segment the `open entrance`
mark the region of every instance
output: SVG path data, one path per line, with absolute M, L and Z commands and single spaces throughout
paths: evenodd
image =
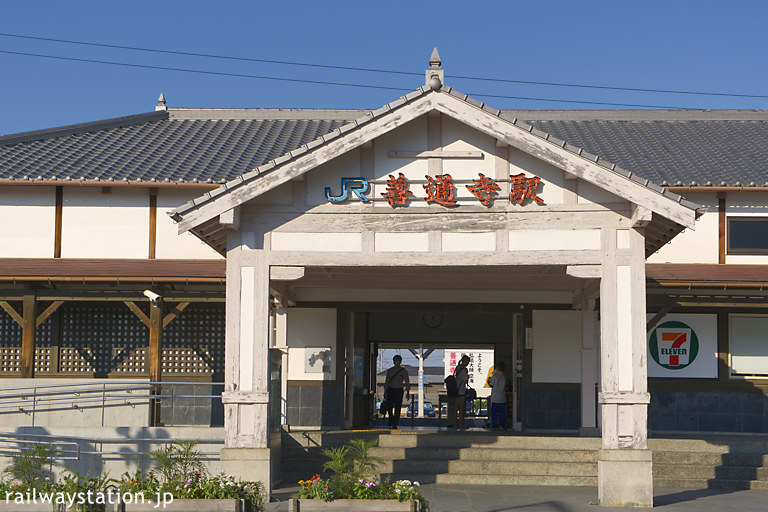
M 505 395 L 507 402 L 506 424 L 509 429 L 521 430 L 523 416 L 521 394 L 525 379 L 523 353 L 525 328 L 524 315 L 520 306 L 496 307 L 494 311 L 473 311 L 445 305 L 437 309 L 423 308 L 404 311 L 380 311 L 355 313 L 355 324 L 365 324 L 365 329 L 355 329 L 352 389 L 357 398 L 345 402 L 353 407 L 364 407 L 365 414 L 353 410 L 354 428 L 386 427 L 388 423 L 380 414 L 381 403 L 384 398 L 387 371 L 393 367 L 393 357 L 402 357 L 402 367 L 409 383 L 410 398 L 404 399 L 400 411 L 400 426 L 432 428 L 445 427 L 451 424 L 447 417 L 449 400 L 444 382 L 445 377 L 452 373 L 463 354 L 470 356 L 468 385 L 476 391 L 478 398 L 467 402 L 467 412 L 470 426 L 483 427 L 489 422 L 491 388 L 487 382 L 498 362 L 504 362 L 504 380 L 509 382 Z M 359 400 L 360 394 L 367 394 L 367 400 Z M 359 359 L 365 349 L 365 361 Z M 361 370 L 365 372 L 364 379 L 360 375 Z

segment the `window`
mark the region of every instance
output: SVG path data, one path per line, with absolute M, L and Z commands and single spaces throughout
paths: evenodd
M 731 375 L 738 376 L 768 376 L 768 315 L 731 314 L 729 319 L 730 361 Z
M 728 229 L 727 244 L 727 253 L 737 255 L 749 255 L 768 254 L 768 217 L 728 217 L 727 222 Z

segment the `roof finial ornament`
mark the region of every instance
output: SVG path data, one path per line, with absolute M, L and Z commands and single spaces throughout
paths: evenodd
M 166 101 L 166 100 L 163 93 L 161 91 L 159 98 L 158 97 L 158 102 L 155 108 L 156 111 L 163 111 L 167 110 Z
M 426 70 L 425 84 L 433 90 L 438 91 L 441 89 L 444 82 L 444 71 L 441 67 L 441 60 L 436 46 L 433 50 L 429 60 L 430 67 Z

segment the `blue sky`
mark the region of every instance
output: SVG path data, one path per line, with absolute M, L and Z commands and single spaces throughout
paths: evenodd
M 433 45 L 439 47 L 448 84 L 502 109 L 575 109 L 620 107 L 486 97 L 482 94 L 704 109 L 768 109 L 768 99 L 648 93 L 488 82 L 454 78 L 464 76 L 605 86 L 766 95 L 765 26 L 768 3 L 761 1 L 645 1 L 444 2 L 327 2 L 141 1 L 122 2 L 3 0 L 0 27 L 2 33 L 178 51 L 423 73 Z M 0 50 L 166 67 L 403 88 L 399 91 L 228 77 L 57 60 L 0 53 L 0 134 L 4 134 L 152 111 L 159 93 L 164 91 L 170 107 L 256 107 L 375 108 L 423 84 L 422 76 L 356 72 L 119 50 L 22 39 L 0 36 Z

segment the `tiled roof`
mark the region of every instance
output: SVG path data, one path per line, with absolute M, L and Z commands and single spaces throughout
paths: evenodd
M 628 112 L 625 119 L 589 119 L 582 113 L 568 120 L 563 113 L 554 119 L 541 118 L 543 113 L 537 113 L 538 119 L 526 119 L 536 128 L 632 171 L 662 186 L 768 186 L 768 112 L 730 112 L 730 120 L 727 113 L 697 112 L 693 113 L 679 112 L 676 117 L 664 116 L 654 119 L 648 111 L 634 117 Z
M 308 111 L 315 115 L 308 119 L 306 110 L 299 115 L 292 111 L 252 111 L 250 117 L 243 115 L 243 111 L 196 110 L 151 113 L 123 119 L 123 123 L 110 120 L 54 130 L 0 137 L 0 180 L 54 180 L 172 182 L 200 182 L 223 183 L 346 124 L 350 119 L 362 115 L 362 111 Z M 280 117 L 291 115 L 299 118 Z
M 341 133 L 338 129 L 356 119 L 373 118 L 405 102 L 402 98 L 368 116 L 369 110 L 176 109 L 0 137 L 0 180 L 61 180 L 159 182 L 196 182 L 225 183 L 266 164 L 325 135 Z M 524 127 L 529 124 L 537 134 L 567 141 L 566 149 L 599 156 L 599 163 L 609 162 L 662 186 L 768 186 L 768 111 L 497 111 L 446 86 L 443 90 Z

